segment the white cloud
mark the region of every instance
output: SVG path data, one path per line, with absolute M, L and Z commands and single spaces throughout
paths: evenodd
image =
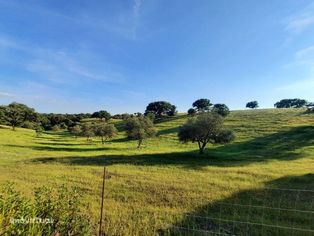
M 309 28 L 314 26 L 314 4 L 311 4 L 309 5 L 300 11 L 293 15 L 289 17 L 284 20 L 285 28 L 285 30 L 295 34 L 297 34 L 301 33 Z
M 314 16 L 307 16 L 303 17 L 295 19 L 292 20 L 287 23 L 286 30 L 296 33 L 300 33 L 307 29 L 309 27 L 314 25 Z
M 16 95 L 11 93 L 3 92 L 0 91 L 0 98 L 3 97 L 13 98 L 17 96 Z
M 309 91 L 314 89 L 314 78 L 310 79 L 301 80 L 293 83 L 291 83 L 278 88 L 278 90 L 285 91 L 295 91 L 302 92 Z
M 139 22 L 140 12 L 140 11 L 142 4 L 142 0 L 134 0 L 133 7 L 133 12 L 134 22 L 132 31 L 133 37 L 133 39 L 136 39 L 136 35 Z
M 27 56 L 27 61 L 24 65 L 24 69 L 41 76 L 42 79 L 47 79 L 47 80 L 59 83 L 69 83 L 85 80 L 94 80 L 103 82 L 118 83 L 122 83 L 126 80 L 123 74 L 115 71 L 110 68 L 106 68 L 106 64 L 104 62 L 101 69 L 87 69 L 88 66 L 83 66 L 84 55 L 78 51 L 72 53 L 57 49 L 43 48 L 18 41 L 4 35 L 0 35 L 0 48 L 8 50 L 19 50 Z
M 309 47 L 308 47 L 300 50 L 295 53 L 295 56 L 296 60 L 312 63 L 314 64 L 314 45 Z

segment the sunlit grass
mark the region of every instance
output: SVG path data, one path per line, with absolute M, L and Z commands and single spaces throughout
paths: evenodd
M 19 129 L 14 132 L 8 127 L 1 127 L 0 132 L 0 183 L 11 181 L 15 182 L 18 189 L 28 197 L 35 187 L 46 185 L 66 185 L 79 187 L 85 202 L 91 206 L 86 210 L 93 218 L 97 226 L 100 203 L 102 168 L 106 165 L 111 177 L 108 181 L 106 188 L 105 213 L 105 229 L 109 235 L 149 235 L 169 227 L 174 221 L 173 215 L 178 217 L 177 221 L 184 220 L 184 214 L 197 211 L 208 204 L 223 201 L 241 192 L 272 185 L 278 179 L 288 178 L 290 176 L 303 176 L 314 172 L 314 115 L 305 114 L 303 109 L 270 109 L 265 110 L 233 111 L 226 120 L 226 125 L 236 133 L 236 139 L 234 143 L 224 146 L 208 146 L 205 155 L 198 155 L 196 144 L 179 144 L 177 137 L 177 128 L 186 121 L 186 115 L 181 114 L 172 119 L 156 124 L 158 132 L 156 137 L 146 141 L 141 149 L 136 149 L 136 141 L 126 141 L 124 132 L 119 132 L 119 136 L 103 145 L 97 138 L 91 143 L 84 138 L 75 138 L 64 132 L 48 132 L 37 137 L 33 130 Z M 314 188 L 313 183 L 302 182 L 288 183 L 290 188 Z M 119 125 L 122 121 L 112 121 Z

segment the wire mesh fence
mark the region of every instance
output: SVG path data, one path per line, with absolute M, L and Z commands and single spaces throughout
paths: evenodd
M 105 187 L 103 232 L 107 235 L 314 235 L 314 190 L 308 189 L 296 189 L 292 188 L 268 187 L 241 189 L 219 186 L 209 186 L 205 189 L 195 184 L 195 189 L 191 192 L 187 192 L 186 185 L 191 184 L 187 181 L 182 185 L 183 178 L 174 182 L 151 184 L 155 179 L 148 174 L 128 175 L 109 171 Z M 218 198 L 216 192 L 219 187 L 220 193 Z M 226 196 L 220 195 L 222 191 Z M 312 174 L 309 179 L 313 180 Z

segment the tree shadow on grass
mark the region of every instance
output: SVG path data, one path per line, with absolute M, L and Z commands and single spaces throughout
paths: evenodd
M 174 133 L 177 133 L 179 130 L 179 126 L 171 128 L 161 130 L 157 132 L 157 136 L 166 135 Z
M 265 188 L 245 190 L 234 194 L 222 200 L 205 204 L 194 211 L 183 215 L 183 219 L 175 220 L 177 222 L 166 230 L 160 232 L 160 235 L 314 235 L 314 226 L 313 222 L 314 210 L 314 174 L 308 174 L 300 176 L 288 176 L 271 181 L 266 184 Z M 178 219 L 178 216 L 174 216 L 174 219 Z
M 91 147 L 89 148 L 76 147 L 72 147 L 66 146 L 67 147 L 62 147 L 62 145 L 58 146 L 31 146 L 13 145 L 5 145 L 5 146 L 17 148 L 30 148 L 34 150 L 45 151 L 55 151 L 74 152 L 88 152 L 99 151 L 112 150 L 116 148 L 109 147 L 104 145 L 103 147 L 96 147 L 91 145 Z M 79 146 L 81 145 L 76 145 Z
M 304 154 L 298 150 L 304 147 L 310 146 L 314 146 L 314 126 L 301 126 L 292 128 L 286 131 L 282 131 L 272 134 L 261 137 L 259 137 L 249 141 L 222 146 L 212 149 L 208 150 L 208 154 L 216 159 L 227 160 L 233 160 L 242 163 L 246 163 L 257 162 L 274 159 L 275 160 L 292 160 L 303 156 Z
M 178 115 L 172 116 L 159 117 L 155 118 L 155 119 L 154 123 L 157 124 L 165 122 L 169 122 L 181 119 L 188 117 L 187 114 L 176 114 Z
M 303 157 L 304 153 L 297 150 L 314 144 L 314 127 L 310 126 L 303 126 L 290 129 L 287 131 L 283 131 L 248 141 L 209 148 L 204 155 L 199 155 L 197 150 L 189 152 L 157 153 L 125 155 L 105 155 L 80 157 L 76 156 L 50 159 L 47 161 L 45 157 L 35 159 L 32 161 L 53 162 L 59 162 L 77 165 L 107 165 L 122 164 L 141 165 L 145 166 L 156 165 L 162 166 L 169 165 L 175 165 L 184 167 L 197 169 L 208 166 L 242 166 L 253 163 L 263 162 L 271 160 L 292 160 Z M 74 150 L 77 151 L 82 151 L 81 147 Z M 86 149 L 86 151 L 95 151 L 95 149 Z M 59 150 L 49 147 L 47 148 L 50 150 Z M 115 150 L 120 150 L 120 147 Z
M 92 144 L 86 143 L 73 143 L 57 142 L 36 142 L 36 144 L 44 145 L 55 146 L 84 146 L 89 145 L 89 146 Z

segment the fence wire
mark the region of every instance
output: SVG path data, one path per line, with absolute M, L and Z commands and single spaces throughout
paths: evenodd
M 120 173 L 111 172 L 106 184 L 104 214 L 104 232 L 108 235 L 158 235 L 162 236 L 171 235 L 276 235 L 314 235 L 314 190 L 303 189 L 266 187 L 253 189 L 240 189 L 211 185 L 204 190 L 195 185 L 195 190 L 191 193 L 186 193 L 180 179 L 173 183 L 155 183 L 151 176 L 142 174 L 136 175 L 124 175 Z M 225 192 L 226 196 L 215 199 L 217 189 Z

